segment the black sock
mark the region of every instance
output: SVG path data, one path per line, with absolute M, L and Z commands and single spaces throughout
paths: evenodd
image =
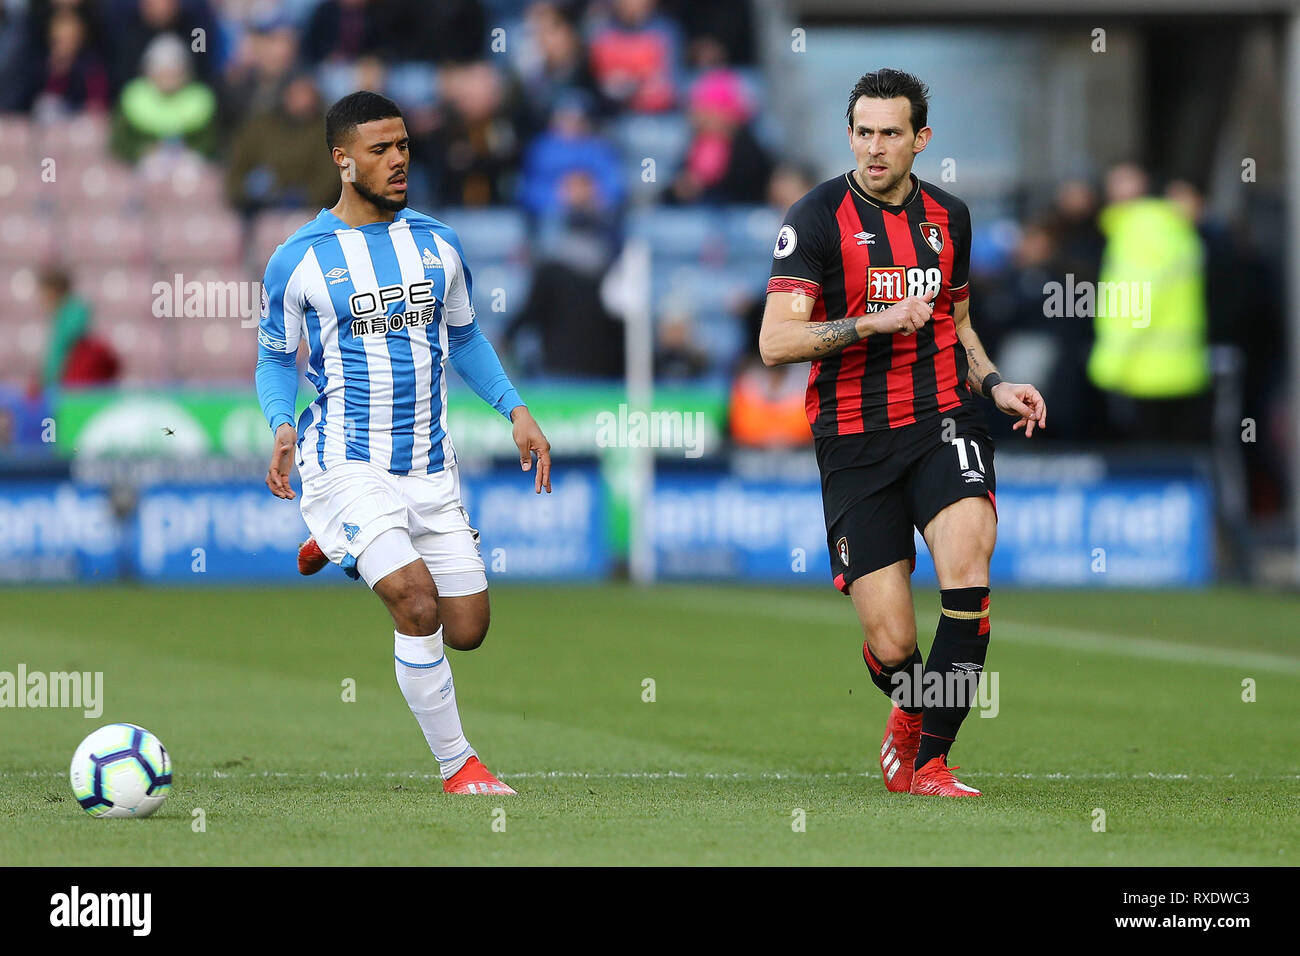
M 883 665 L 872 653 L 868 645 L 864 642 L 863 655 L 869 669 L 873 683 L 900 706 L 906 713 L 913 714 L 921 713 L 920 683 L 923 661 L 919 648 L 915 648 L 911 657 L 897 665 L 891 667 Z M 904 676 L 895 681 L 895 675 L 905 672 Z
M 927 705 L 924 709 L 920 745 L 915 765 L 918 769 L 933 758 L 947 754 L 975 698 L 986 657 L 989 637 L 989 587 L 973 587 L 941 590 L 942 610 L 934 642 L 924 668 L 924 688 Z M 932 699 L 939 700 L 938 706 L 929 706 Z

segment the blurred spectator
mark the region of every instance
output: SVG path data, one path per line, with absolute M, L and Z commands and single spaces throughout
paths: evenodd
M 253 116 L 239 130 L 232 145 L 226 171 L 226 188 L 231 204 L 250 214 L 269 207 L 331 207 L 338 200 L 340 188 L 339 173 L 323 144 L 321 133 L 324 112 L 314 80 L 306 73 L 293 79 L 284 89 L 280 103 L 272 112 Z
M 255 21 L 244 35 L 233 60 L 226 73 L 221 98 L 222 127 L 228 131 L 236 130 L 247 121 L 274 111 L 280 106 L 285 87 L 292 76 L 299 50 L 298 33 L 288 20 L 277 14 Z
M 442 102 L 436 119 L 413 150 L 416 160 L 427 164 L 433 175 L 437 203 L 455 206 L 481 206 L 508 202 L 513 198 L 525 123 L 521 110 L 521 99 L 492 64 L 483 61 L 447 66 L 441 72 L 440 83 Z
M 520 360 L 530 351 L 539 353 L 539 360 L 527 371 L 592 378 L 620 378 L 624 370 L 624 325 L 610 314 L 601 291 L 617 251 L 617 238 L 608 215 L 600 208 L 595 184 L 584 170 L 567 175 L 562 183 L 563 213 L 553 219 L 553 229 L 544 232 L 528 298 L 520 314 L 507 325 L 505 347 Z
M 304 31 L 301 44 L 303 57 L 310 64 L 353 62 L 362 56 L 382 54 L 388 25 L 380 4 L 365 0 L 324 0 L 313 11 Z
M 681 61 L 681 43 L 679 29 L 674 22 L 658 13 L 656 0 L 613 0 L 609 15 L 592 30 L 590 41 L 590 59 L 592 71 L 602 95 L 633 112 L 662 112 L 674 107 L 677 100 L 677 79 Z
M 674 303 L 660 317 L 656 327 L 656 343 L 654 359 L 654 372 L 656 380 L 666 382 L 687 382 L 697 380 L 708 372 L 711 363 L 709 354 L 697 344 L 694 335 L 693 317 L 683 303 Z
M 110 98 L 110 85 L 107 64 L 89 42 L 89 25 L 84 13 L 72 6 L 57 8 L 48 19 L 44 61 L 33 65 L 34 69 L 22 78 L 24 88 L 16 108 L 45 115 L 86 110 L 107 110 Z
M 537 2 L 528 7 L 526 16 L 529 44 L 521 58 L 519 69 L 522 91 L 527 101 L 531 122 L 536 129 L 546 125 L 560 99 L 575 93 L 588 96 L 592 115 L 602 118 L 610 112 L 610 106 L 599 93 L 589 66 L 575 14 L 570 7 L 554 2 Z
M 47 353 L 42 376 L 42 385 L 46 388 L 61 386 L 85 386 L 109 383 L 117 378 L 120 364 L 116 355 L 108 345 L 91 333 L 91 309 L 87 302 L 72 292 L 71 281 L 66 271 L 55 268 L 42 273 L 39 283 L 42 304 L 51 326 Z
M 1097 193 L 1089 183 L 1079 180 L 1067 180 L 1057 188 L 1048 224 L 1054 233 L 1059 263 L 1063 271 L 1075 275 L 1077 280 L 1095 281 L 1100 265 L 1105 240 L 1097 224 L 1099 205 Z
M 768 368 L 755 358 L 746 363 L 733 382 L 730 397 L 729 421 L 732 440 L 738 446 L 752 448 L 791 448 L 812 443 L 812 435 L 805 407 L 809 368 L 805 362 Z
M 1107 176 L 1108 203 L 1099 220 L 1106 244 L 1095 303 L 1096 341 L 1088 362 L 1088 374 L 1094 384 L 1108 394 L 1112 422 L 1126 437 L 1151 440 L 1198 440 L 1209 436 L 1210 410 L 1208 401 L 1209 369 L 1202 243 L 1192 223 L 1173 201 L 1149 196 L 1146 173 L 1133 164 L 1119 164 Z
M 752 64 L 754 60 L 754 25 L 751 5 L 730 0 L 665 0 L 664 7 L 683 27 L 687 40 L 687 61 L 695 69 L 704 69 L 728 65 Z
M 774 168 L 768 180 L 765 199 L 769 208 L 782 218 L 792 205 L 809 192 L 818 183 L 812 171 L 805 166 L 789 162 L 781 162 Z
M 160 142 L 181 141 L 191 149 L 208 156 L 215 155 L 217 143 L 216 98 L 210 87 L 191 78 L 189 59 L 184 45 L 171 34 L 161 34 L 151 42 L 143 58 L 144 74 L 129 82 L 123 90 L 112 133 L 112 147 L 119 156 L 133 163 Z
M 189 72 L 206 82 L 215 82 L 223 56 L 220 30 L 207 0 L 106 0 L 104 20 L 108 33 L 107 47 L 114 54 L 111 66 L 114 90 L 123 90 L 141 71 L 141 63 L 147 49 L 161 36 L 170 36 L 176 39 L 188 61 Z
M 682 167 L 668 190 L 670 200 L 679 203 L 709 202 L 758 203 L 765 197 L 771 162 L 750 129 L 751 106 L 741 78 L 733 71 L 720 69 L 707 72 L 694 83 L 690 95 L 690 116 L 693 132 Z
M 386 40 L 385 54 L 397 60 L 430 62 L 440 64 L 470 62 L 483 56 L 487 29 L 486 13 L 480 0 L 386 0 L 379 5 L 386 18 L 383 34 Z
M 623 174 L 618 153 L 612 145 L 593 133 L 588 115 L 591 99 L 576 90 L 564 95 L 555 108 L 548 130 L 532 142 L 526 151 L 518 201 L 530 215 L 541 222 L 565 210 L 566 202 L 563 193 L 566 178 L 577 171 L 586 173 L 595 187 L 591 206 L 602 213 L 613 216 L 621 206 L 624 196 Z

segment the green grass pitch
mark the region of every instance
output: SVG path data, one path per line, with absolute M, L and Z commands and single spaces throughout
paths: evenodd
M 431 758 L 394 682 L 388 616 L 364 587 L 342 584 L 328 588 L 165 590 L 44 588 L 0 591 L 0 671 L 103 670 L 105 708 L 97 720 L 65 709 L 0 709 L 0 861 L 8 865 L 257 864 L 862 864 L 1295 865 L 1300 848 L 1300 609 L 1295 598 L 1222 590 L 1195 593 L 994 592 L 989 672 L 998 672 L 998 716 L 968 718 L 952 757 L 963 780 L 986 791 L 982 800 L 944 800 L 886 793 L 875 761 L 888 702 L 868 681 L 850 604 L 832 591 L 683 586 L 495 587 L 492 632 L 482 650 L 452 656 L 467 735 L 492 769 L 521 791 L 518 797 L 444 797 Z M 160 736 L 175 761 L 175 787 L 161 810 L 149 820 L 95 820 L 78 808 L 67 781 L 68 760 L 83 735 L 114 720 L 140 723 Z M 922 646 L 929 648 L 938 595 L 926 590 L 917 599 Z M 355 703 L 342 700 L 347 679 L 355 681 Z M 1247 677 L 1258 699 L 1242 701 Z

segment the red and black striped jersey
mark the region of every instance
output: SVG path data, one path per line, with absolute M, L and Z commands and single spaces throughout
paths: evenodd
M 809 320 L 824 321 L 878 312 L 907 297 L 936 288 L 931 321 L 913 335 L 872 335 L 811 366 L 806 399 L 807 414 L 815 437 L 852 434 L 907 425 L 974 400 L 966 383 L 967 361 L 956 334 L 953 305 L 967 297 L 972 222 L 966 204 L 953 195 L 913 176 L 912 190 L 900 205 L 885 205 L 869 197 L 850 172 L 818 185 L 790 208 L 777 239 L 768 291 L 801 292 L 815 299 Z

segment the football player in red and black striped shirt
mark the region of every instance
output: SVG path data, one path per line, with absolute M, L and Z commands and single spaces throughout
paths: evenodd
M 848 100 L 848 137 L 857 168 L 816 187 L 791 208 L 777 238 L 760 341 L 763 361 L 772 365 L 812 360 L 806 402 L 821 473 L 828 547 L 836 586 L 851 596 L 865 634 L 863 653 L 874 683 L 895 700 L 881 746 L 881 770 L 889 791 L 951 796 L 979 796 L 952 775 L 946 756 L 975 696 L 989 640 L 989 564 L 996 536 L 994 450 L 975 399 L 988 397 L 1029 436 L 1046 425 L 1045 401 L 1033 385 L 1003 382 L 970 324 L 968 290 L 971 226 L 968 208 L 959 198 L 911 175 L 913 163 L 933 135 L 927 124 L 928 90 L 916 76 L 884 68 L 859 79 Z M 918 646 L 909 575 L 915 564 L 913 526 L 921 531 L 933 558 L 941 591 L 942 611 L 929 655 L 923 662 Z

